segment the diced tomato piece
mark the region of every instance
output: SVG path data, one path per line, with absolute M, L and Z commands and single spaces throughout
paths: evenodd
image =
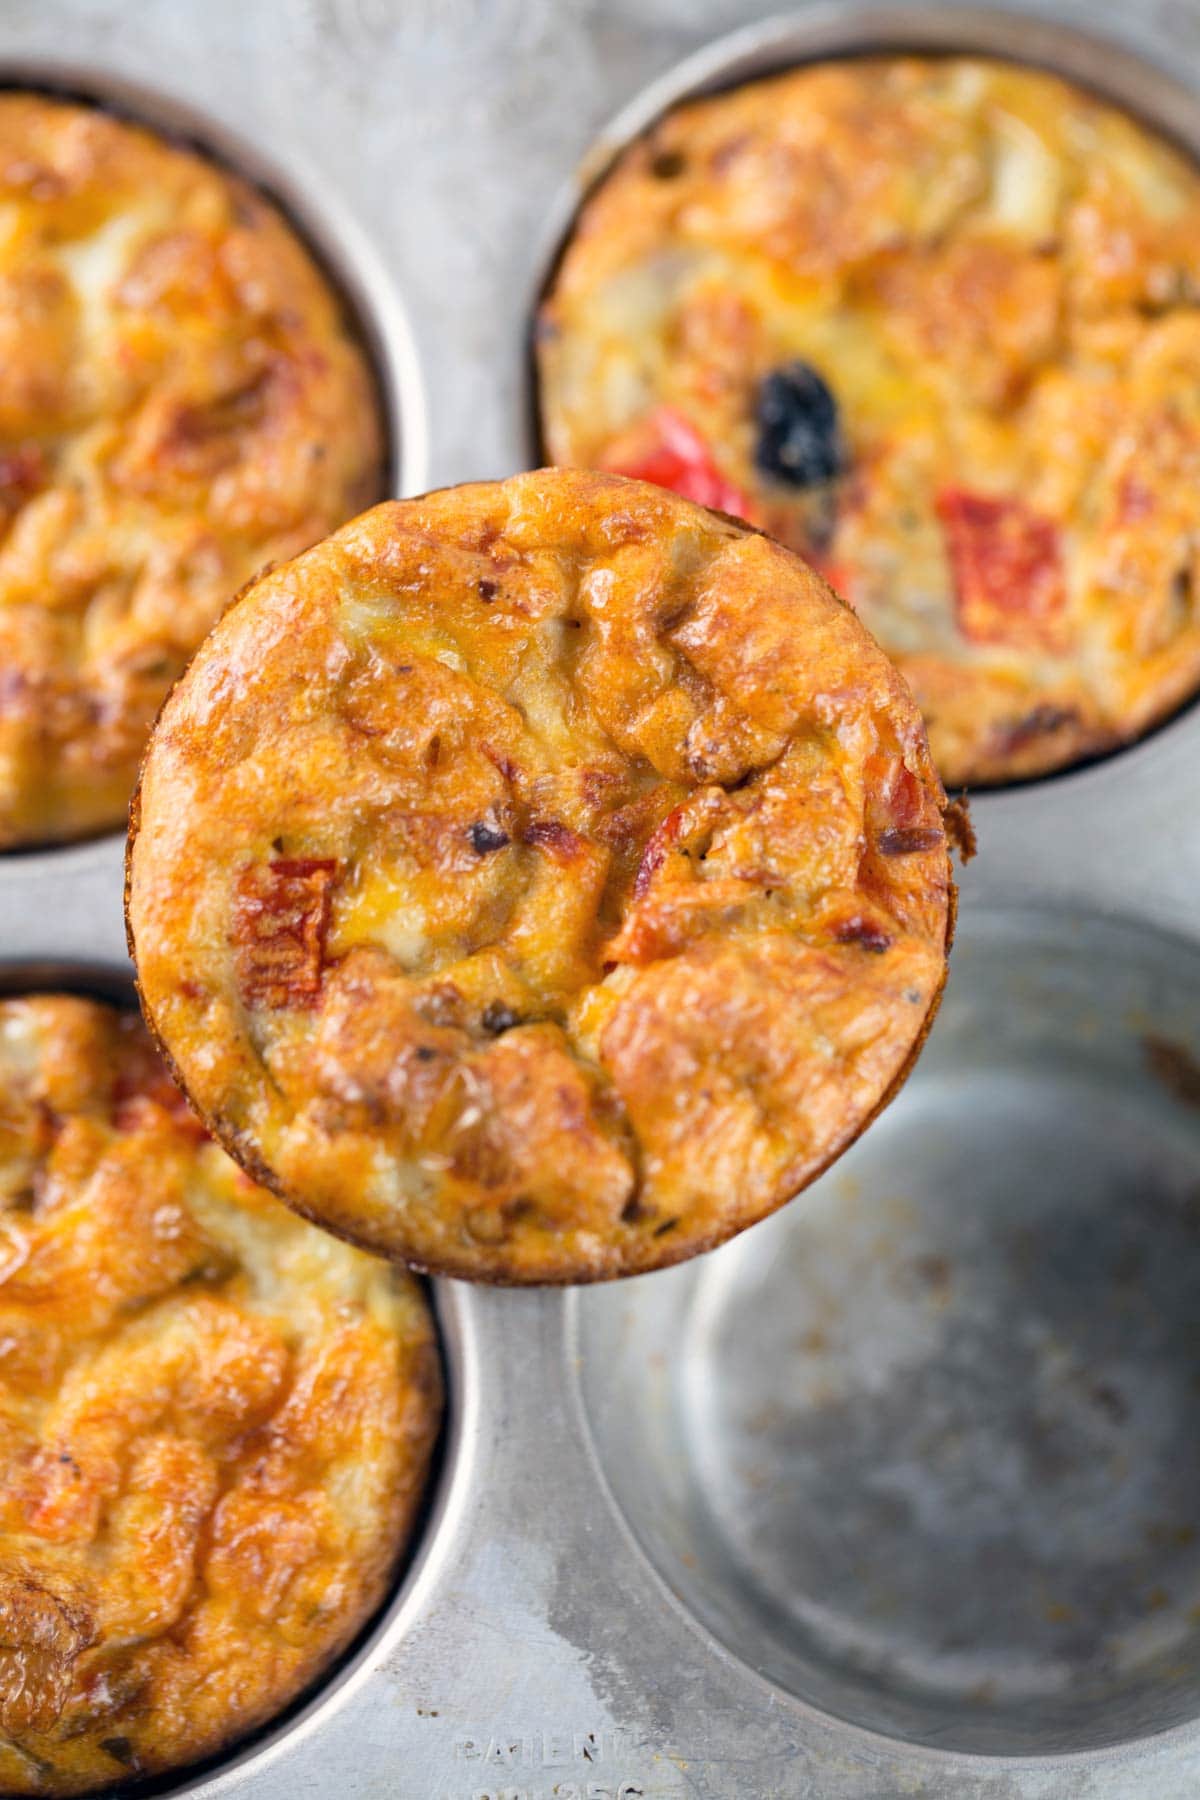
M 605 464 L 611 471 L 667 488 L 698 504 L 745 518 L 752 517 L 752 502 L 746 494 L 722 475 L 704 438 L 686 417 L 667 405 L 654 411 L 644 423 L 646 447 L 642 453 Z
M 240 875 L 235 900 L 233 940 L 239 989 L 247 1004 L 275 1009 L 311 1007 L 320 995 L 332 889 L 340 869 L 336 858 L 286 858 L 248 865 Z
M 937 497 L 937 510 L 945 532 L 953 575 L 958 623 L 965 636 L 980 642 L 1021 644 L 1036 641 L 1051 649 L 1062 647 L 1066 592 L 1058 528 L 1054 522 L 1015 499 L 988 497 L 950 488 Z

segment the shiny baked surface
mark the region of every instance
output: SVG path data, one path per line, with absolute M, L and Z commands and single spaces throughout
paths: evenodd
M 146 764 L 131 856 L 130 923 L 146 1010 L 195 1101 L 233 1151 L 298 1207 L 339 1232 L 429 1268 L 497 1281 L 582 1280 L 658 1267 L 722 1240 L 789 1198 L 856 1134 L 907 1066 L 942 985 L 952 889 L 939 786 L 911 695 L 851 613 L 802 562 L 762 536 L 649 485 L 564 469 L 382 505 L 254 586 L 221 621 L 163 711 Z
M 818 562 L 900 666 L 924 710 L 936 763 L 948 785 L 1041 773 L 1136 736 L 1190 695 L 1200 679 L 1195 498 L 1200 460 L 1200 173 L 1152 131 L 1053 76 L 999 61 L 903 58 L 819 64 L 676 109 L 625 154 L 584 207 L 539 319 L 538 353 L 545 445 L 555 460 L 642 474 L 746 516 Z M 825 384 L 836 409 L 832 419 L 810 374 Z
M 325 279 L 277 211 L 246 184 L 198 156 L 96 110 L 32 94 L 0 92 L 0 831 L 0 849 L 122 825 L 149 726 L 169 686 L 225 604 L 266 562 L 290 557 L 380 495 L 382 436 L 373 382 Z
M 89 1000 L 44 996 L 0 1001 L 0 1793 L 46 1795 L 79 1793 L 206 1756 L 278 1712 L 341 1651 L 383 1598 L 421 1494 L 441 1404 L 432 1322 L 418 1288 L 406 1277 L 303 1223 L 252 1183 L 205 1134 L 165 1075 L 140 1020 Z

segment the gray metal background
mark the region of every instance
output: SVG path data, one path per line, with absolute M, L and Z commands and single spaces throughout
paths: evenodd
M 1190 1664 L 1156 1716 L 1152 1695 L 1129 1730 L 1087 1731 L 1105 1747 L 1062 1751 L 1049 1718 L 1004 1724 L 995 1754 L 930 1746 L 930 1714 L 874 1732 L 800 1700 L 753 1646 L 754 1605 L 725 1630 L 702 1594 L 705 1551 L 685 1550 L 672 1580 L 669 1546 L 655 1539 L 689 1454 L 653 1407 L 698 1306 L 715 1309 L 714 1344 L 772 1265 L 774 1237 L 753 1233 L 702 1266 L 591 1295 L 479 1292 L 443 1283 L 438 1294 L 450 1368 L 453 1413 L 441 1489 L 416 1567 L 370 1643 L 299 1718 L 206 1779 L 171 1791 L 242 1800 L 606 1800 L 702 1796 L 709 1800 L 886 1800 L 919 1793 L 947 1800 L 1192 1800 L 1200 1789 L 1200 1686 Z M 598 128 L 640 88 L 713 36 L 754 22 L 748 0 L 111 0 L 5 0 L 0 6 L 0 78 L 48 70 L 98 92 L 147 91 L 149 115 L 171 123 L 192 108 L 211 141 L 240 140 L 309 219 L 368 315 L 402 409 L 399 483 L 411 489 L 511 471 L 527 463 L 524 337 L 533 284 L 563 214 L 565 186 Z M 976 1068 L 989 1017 L 1010 1006 L 1015 1055 L 1038 1045 L 1045 1103 L 1031 1130 L 1053 1133 L 1058 1077 L 1092 1081 L 1087 1041 L 1125 1041 L 1138 1006 L 1177 1007 L 1176 1034 L 1200 1036 L 1200 983 L 1190 957 L 1166 939 L 1075 922 L 1076 911 L 1118 915 L 1196 940 L 1200 847 L 1195 801 L 1200 715 L 1188 715 L 1118 760 L 976 804 L 983 853 L 964 879 L 964 947 L 918 1105 L 931 1104 L 958 1055 Z M 44 958 L 124 964 L 117 840 L 0 863 L 0 953 L 9 966 Z M 1070 21 L 1138 50 L 1200 92 L 1200 8 L 1191 0 L 1060 0 L 1024 8 L 1025 27 L 930 6 L 893 15 L 889 29 L 1039 54 L 1037 20 Z M 716 1501 L 737 1501 L 738 1421 L 726 1418 L 720 1366 L 689 1414 Z M 794 12 L 799 43 L 867 42 L 878 28 L 849 6 L 806 6 Z M 741 1400 L 780 1377 L 771 1327 L 788 1295 L 748 1317 Z M 1195 1399 L 1158 1446 L 1133 1433 L 1130 1448 L 1195 1469 Z M 771 1474 L 835 1508 L 801 1442 L 777 1446 Z M 1183 1178 L 1161 1145 L 1147 1088 L 1145 1183 L 1160 1198 Z M 1191 1316 L 1182 1251 L 1151 1300 L 1185 1329 Z M 1122 997 L 1085 1019 L 1079 994 L 1117 961 Z M 984 1083 L 979 1124 L 994 1160 L 1013 1130 Z M 1102 1141 L 1117 1088 L 1097 1079 L 1082 1111 Z M 868 1159 L 894 1117 L 904 1150 L 907 1095 L 863 1143 Z M 1098 1202 L 1102 1230 L 1124 1203 L 1120 1186 Z M 1137 1064 L 1117 1056 L 1110 1073 L 1138 1090 Z M 929 1609 L 941 1607 L 936 1556 L 928 1567 Z M 1195 118 L 1182 106 L 1174 122 L 1200 146 Z M 846 1495 L 847 1530 L 871 1528 Z M 1075 972 L 1060 994 L 1055 946 Z M 1081 64 L 1103 85 L 1111 58 Z M 1079 1179 L 1104 1187 L 1096 1156 Z M 1139 96 L 1152 108 L 1174 104 L 1152 88 Z M 1004 1355 L 1004 1332 L 975 1351 Z M 1162 1115 L 1162 1139 L 1187 1127 Z M 963 1251 L 987 1260 L 994 1238 Z M 1087 1605 L 1088 1562 L 1075 1566 Z

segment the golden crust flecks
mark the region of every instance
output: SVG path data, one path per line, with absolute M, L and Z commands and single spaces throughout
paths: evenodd
M 994 781 L 1044 772 L 1132 738 L 1169 713 L 1200 683 L 1200 540 L 1195 527 L 1200 451 L 1200 173 L 1169 145 L 1114 109 L 1042 72 L 983 60 L 890 58 L 817 65 L 676 109 L 627 152 L 584 207 L 538 322 L 542 413 L 548 451 L 557 461 L 642 473 L 746 516 L 818 562 L 905 673 L 926 716 L 934 758 L 946 783 Z M 763 379 L 797 360 L 818 371 L 837 399 L 842 439 L 841 473 L 801 491 L 759 466 L 756 409 Z
M 912 698 L 878 648 L 820 579 L 779 545 L 655 487 L 571 471 L 546 471 L 379 507 L 252 588 L 218 626 L 163 712 L 145 768 L 130 863 L 130 924 L 145 1005 L 194 1100 L 235 1153 L 301 1210 L 343 1234 L 433 1269 L 506 1282 L 587 1279 L 656 1267 L 724 1239 L 790 1197 L 856 1134 L 906 1067 L 942 986 L 951 890 L 939 786 Z
M 382 438 L 377 402 L 365 361 L 323 276 L 276 210 L 246 184 L 195 155 L 93 109 L 12 91 L 0 95 L 0 847 L 62 838 L 121 824 L 150 724 L 170 685 L 230 597 L 267 562 L 292 556 L 380 495 Z
M 0 1001 L 0 1793 L 50 1796 L 81 1793 L 205 1757 L 281 1710 L 343 1649 L 384 1596 L 421 1494 L 441 1406 L 433 1325 L 410 1279 L 298 1220 L 250 1181 L 206 1135 L 164 1073 L 140 1020 L 95 1003 L 59 996 Z

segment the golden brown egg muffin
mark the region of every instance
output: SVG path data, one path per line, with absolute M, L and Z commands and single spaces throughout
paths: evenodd
M 0 848 L 69 837 L 122 824 L 150 724 L 170 685 L 230 597 L 267 562 L 292 556 L 382 494 L 382 421 L 367 364 L 324 277 L 273 205 L 235 176 L 145 130 L 94 110 L 32 93 L 0 93 Z
M 249 590 L 212 634 L 164 710 L 145 764 L 131 850 L 130 922 L 145 1007 L 193 1099 L 234 1154 L 295 1206 L 339 1233 L 429 1269 L 506 1283 L 585 1280 L 655 1268 L 717 1243 L 793 1196 L 857 1134 L 905 1073 L 942 987 L 952 894 L 940 788 L 910 693 L 850 611 L 798 558 L 762 536 L 651 485 L 553 469 L 379 507 Z
M 421 1495 L 441 1406 L 433 1324 L 410 1279 L 300 1221 L 259 1188 L 210 1140 L 162 1069 L 140 1019 L 88 1000 L 44 996 L 0 1002 L 0 1793 L 47 1796 L 83 1793 L 207 1756 L 279 1712 L 341 1652 L 385 1595 Z
M 1156 134 L 1056 77 L 996 60 L 896 57 L 819 64 L 677 108 L 626 153 L 584 206 L 540 313 L 537 348 L 545 445 L 554 460 L 636 474 L 753 520 L 816 562 L 902 668 L 925 714 L 935 761 L 947 784 L 994 782 L 1048 771 L 1135 737 L 1191 695 L 1200 681 L 1200 173 Z

